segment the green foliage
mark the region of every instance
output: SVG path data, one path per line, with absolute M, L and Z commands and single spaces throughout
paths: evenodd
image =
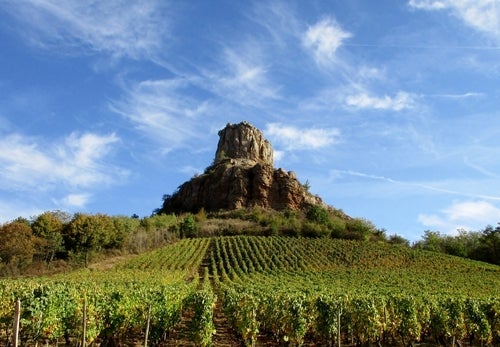
M 112 219 L 108 216 L 100 214 L 90 215 L 78 213 L 74 217 L 66 229 L 65 238 L 66 247 L 73 255 L 75 261 L 82 261 L 86 267 L 91 259 L 95 252 L 99 251 L 104 248 L 111 248 L 114 241 L 114 225 Z
M 354 218 L 346 221 L 346 227 L 348 232 L 347 237 L 348 238 L 365 241 L 369 240 L 370 236 L 371 235 L 377 232 L 377 230 L 373 223 L 365 219 L 361 218 Z
M 204 347 L 213 345 L 212 341 L 212 337 L 216 332 L 214 323 L 213 322 L 213 310 L 215 306 L 216 298 L 211 289 L 206 288 L 192 293 L 186 300 L 186 306 L 193 311 L 193 317 L 189 325 L 189 329 L 191 333 L 193 341 L 195 342 L 196 346 Z
M 307 181 L 302 185 L 303 187 L 306 191 L 307 192 L 309 192 L 311 186 L 309 180 L 305 180 Z
M 327 225 L 306 221 L 303 225 L 302 228 L 302 235 L 306 237 L 312 237 L 316 238 L 319 237 L 325 237 L 329 236 L 331 232 Z
M 57 345 L 64 339 L 75 340 L 82 334 L 81 323 L 84 300 L 87 308 L 87 342 L 91 343 L 100 337 L 102 345 L 124 345 L 126 341 L 144 333 L 146 320 L 150 318 L 149 343 L 160 346 L 173 329 L 188 329 L 181 332 L 199 346 L 210 346 L 215 332 L 213 317 L 215 304 L 218 297 L 231 325 L 247 346 L 255 345 L 259 334 L 273 336 L 280 345 L 300 346 L 312 339 L 318 345 L 346 344 L 348 336 L 358 345 L 412 345 L 425 339 L 440 341 L 447 345 L 456 345 L 461 339 L 472 338 L 483 345 L 494 345 L 500 343 L 500 270 L 497 266 L 411 249 L 404 246 L 326 238 L 238 236 L 184 239 L 153 251 L 136 256 L 110 270 L 82 270 L 52 277 L 0 280 L 0 340 L 8 337 L 12 323 L 12 307 L 18 297 L 22 305 L 22 340 L 30 343 Z M 210 263 L 204 268 L 203 281 L 199 277 L 200 267 L 207 259 Z M 183 312 L 189 319 L 179 326 Z
M 191 238 L 197 236 L 198 228 L 195 218 L 192 214 L 189 214 L 185 216 L 180 224 L 180 233 L 181 237 Z
M 159 230 L 169 230 L 173 227 L 178 223 L 178 217 L 172 214 L 153 214 L 152 216 L 144 218 L 140 221 L 140 225 L 148 232 Z
M 409 241 L 402 237 L 402 236 L 396 234 L 392 234 L 394 235 L 389 236 L 388 240 L 388 244 L 409 246 Z
M 480 232 L 468 232 L 464 230 L 459 230 L 458 235 L 454 236 L 440 234 L 438 231 L 425 231 L 424 235 L 421 240 L 414 244 L 413 248 L 437 252 L 474 259 L 500 265 L 500 223 L 497 227 L 488 226 Z
M 33 222 L 31 226 L 34 235 L 40 239 L 37 246 L 37 251 L 47 263 L 51 262 L 54 258 L 57 252 L 64 251 L 63 236 L 63 230 L 64 226 L 63 222 L 59 217 L 57 213 L 51 212 L 45 212 L 37 217 Z
M 314 205 L 310 207 L 306 213 L 306 218 L 310 221 L 315 223 L 324 225 L 328 225 L 330 218 L 328 211 L 324 208 L 320 206 L 318 206 Z
M 350 335 L 357 344 L 379 343 L 386 346 L 391 343 L 384 340 L 389 336 L 400 339 L 398 344 L 411 345 L 427 336 L 450 345 L 472 334 L 482 342 L 499 341 L 500 335 L 493 327 L 500 327 L 500 304 L 494 304 L 500 296 L 499 268 L 485 264 L 458 262 L 456 258 L 431 256 L 426 252 L 418 252 L 405 246 L 342 240 L 270 237 L 216 238 L 212 256 L 212 267 L 220 279 L 215 281 L 223 292 L 223 303 L 233 326 L 243 337 L 246 345 L 254 345 L 256 334 L 261 332 L 273 335 L 283 344 L 301 345 L 306 332 L 325 345 Z

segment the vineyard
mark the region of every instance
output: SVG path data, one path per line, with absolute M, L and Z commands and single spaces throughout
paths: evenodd
M 19 340 L 23 346 L 68 344 L 74 346 L 90 345 L 111 346 L 176 346 L 178 335 L 182 336 L 184 346 L 217 346 L 215 311 L 220 310 L 235 333 L 241 345 L 335 346 L 348 345 L 391 345 L 408 346 L 422 341 L 436 345 L 453 346 L 459 342 L 479 346 L 500 345 L 500 267 L 483 263 L 381 243 L 342 240 L 281 237 L 238 236 L 185 239 L 151 252 L 142 254 L 106 270 L 83 270 L 50 277 L 0 280 L 0 344 L 9 345 L 13 339 L 16 301 L 21 303 Z

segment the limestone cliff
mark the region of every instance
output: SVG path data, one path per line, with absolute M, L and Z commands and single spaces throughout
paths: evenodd
M 273 150 L 271 144 L 264 137 L 261 131 L 246 122 L 236 124 L 229 124 L 219 132 L 219 141 L 215 155 L 214 164 L 206 169 L 204 174 L 195 177 L 181 185 L 176 193 L 166 198 L 160 212 L 196 212 L 202 208 L 208 211 L 235 209 L 257 206 L 279 210 L 289 209 L 294 210 L 302 209 L 311 205 L 324 205 L 320 198 L 311 194 L 307 190 L 297 179 L 295 173 L 273 168 Z

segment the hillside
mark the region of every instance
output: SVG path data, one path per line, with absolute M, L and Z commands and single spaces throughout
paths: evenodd
M 68 345 L 133 346 L 240 346 L 412 345 L 417 342 L 454 346 L 467 339 L 470 345 L 500 345 L 500 267 L 422 250 L 450 249 L 464 255 L 470 253 L 459 243 L 450 248 L 435 233 L 427 232 L 425 241 L 412 249 L 407 241 L 396 235 L 388 236 L 369 221 L 348 216 L 341 210 L 329 206 L 308 191 L 308 184 L 301 184 L 293 172 L 274 168 L 272 147 L 259 130 L 247 123 L 228 124 L 221 132 L 214 162 L 203 173 L 182 184 L 172 195 L 165 195 L 162 206 L 149 217 L 76 214 L 72 216 L 58 211 L 45 213 L 30 220 L 20 218 L 0 227 L 0 274 L 20 278 L 0 280 L 0 339 L 8 346 L 18 334 L 24 346 L 56 345 L 63 341 Z M 490 228 L 475 239 L 485 260 L 497 254 L 500 228 Z M 12 334 L 14 308 L 19 299 L 21 330 Z M 69 270 L 115 255 L 114 260 L 76 271 Z M 22 278 L 27 274 L 36 274 L 46 271 L 53 276 Z
M 421 341 L 451 344 L 466 339 L 477 345 L 500 343 L 500 267 L 479 262 L 377 242 L 345 240 L 251 236 L 219 237 L 185 239 L 159 249 L 130 258 L 106 270 L 83 270 L 63 275 L 34 279 L 0 280 L 0 338 L 7 340 L 15 297 L 20 297 L 23 306 L 23 338 L 27 345 L 44 342 L 56 343 L 66 337 L 71 341 L 79 341 L 82 299 L 86 297 L 88 316 L 87 341 L 97 341 L 103 346 L 111 346 L 128 341 L 127 345 L 144 345 L 146 323 L 150 321 L 148 342 L 152 345 L 216 346 L 243 345 L 305 345 L 310 346 L 368 344 L 408 344 Z

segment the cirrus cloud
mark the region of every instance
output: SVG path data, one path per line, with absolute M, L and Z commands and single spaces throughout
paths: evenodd
M 279 123 L 269 123 L 266 128 L 265 133 L 288 150 L 300 150 L 317 149 L 331 145 L 338 142 L 340 137 L 340 130 L 336 128 L 315 128 L 303 129 L 291 126 L 287 126 Z
M 424 10 L 450 10 L 454 15 L 462 20 L 467 25 L 475 29 L 500 38 L 500 31 L 499 14 L 500 8 L 497 8 L 498 0 L 421 0 L 410 0 L 408 4 L 412 8 Z
M 165 18 L 165 12 L 160 10 L 164 7 L 163 2 L 154 0 L 146 1 L 122 1 L 118 0 L 106 1 L 89 0 L 85 1 L 73 0 L 65 1 L 45 0 L 27 1 L 5 0 L 4 6 L 22 25 L 23 33 L 32 44 L 50 49 L 56 47 L 66 49 L 70 52 L 77 48 L 87 51 L 108 53 L 116 57 L 129 57 L 134 59 L 149 58 L 155 55 L 161 47 L 161 43 L 168 34 L 168 22 Z
M 392 97 L 387 95 L 380 97 L 373 96 L 366 93 L 362 93 L 350 95 L 345 98 L 345 104 L 350 107 L 353 107 L 357 109 L 368 109 L 387 110 L 400 111 L 404 109 L 412 108 L 415 103 L 415 96 L 409 93 L 400 91 L 396 95 Z

